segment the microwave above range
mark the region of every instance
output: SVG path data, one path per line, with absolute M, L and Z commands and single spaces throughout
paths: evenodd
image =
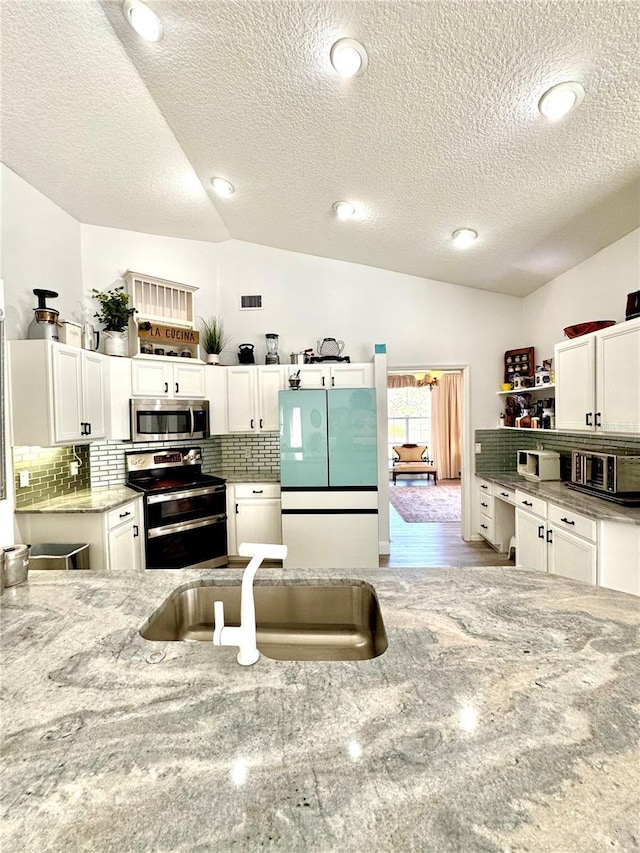
M 203 439 L 209 437 L 209 402 L 204 400 L 176 400 L 131 398 L 130 403 L 131 438 L 133 442 L 163 441 L 182 439 Z

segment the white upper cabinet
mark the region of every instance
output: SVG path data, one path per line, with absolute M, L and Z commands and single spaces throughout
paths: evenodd
M 331 365 L 323 364 L 306 364 L 299 368 L 300 388 L 318 388 L 323 389 L 357 387 L 373 387 L 374 382 L 373 363 L 340 363 Z M 288 375 L 294 375 L 298 369 L 294 364 L 288 367 Z
M 10 342 L 10 361 L 13 426 L 13 440 L 16 445 L 52 446 L 86 442 L 107 437 L 107 368 L 109 359 L 101 354 L 45 340 L 22 340 Z
M 132 393 L 134 397 L 178 399 L 204 399 L 206 394 L 205 381 L 205 365 L 188 363 L 188 359 L 180 361 L 132 359 L 131 363 L 132 375 Z
M 640 318 L 555 345 L 556 427 L 561 430 L 589 432 L 640 433 Z
M 225 368 L 227 379 L 227 403 L 228 429 L 229 433 L 270 432 L 277 432 L 279 428 L 279 409 L 278 392 L 285 388 L 286 367 L 279 365 L 239 365 Z

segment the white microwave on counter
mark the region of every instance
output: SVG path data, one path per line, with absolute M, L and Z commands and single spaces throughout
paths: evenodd
M 560 480 L 560 457 L 558 453 L 552 451 L 536 450 L 519 450 L 517 453 L 517 473 L 530 481 Z

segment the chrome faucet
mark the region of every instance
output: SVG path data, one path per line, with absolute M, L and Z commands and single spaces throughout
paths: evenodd
M 265 558 L 284 559 L 287 555 L 287 546 L 261 543 L 242 543 L 238 550 L 239 555 L 252 557 L 244 571 L 241 588 L 240 627 L 224 627 L 224 602 L 214 600 L 214 621 L 213 644 L 217 646 L 238 646 L 237 662 L 244 666 L 255 664 L 259 657 L 256 639 L 256 625 L 253 583 L 256 572 Z

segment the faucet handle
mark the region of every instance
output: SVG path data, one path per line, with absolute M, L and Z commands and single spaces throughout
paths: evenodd
M 222 645 L 222 632 L 224 628 L 224 601 L 214 601 L 214 620 L 213 643 L 215 645 Z

